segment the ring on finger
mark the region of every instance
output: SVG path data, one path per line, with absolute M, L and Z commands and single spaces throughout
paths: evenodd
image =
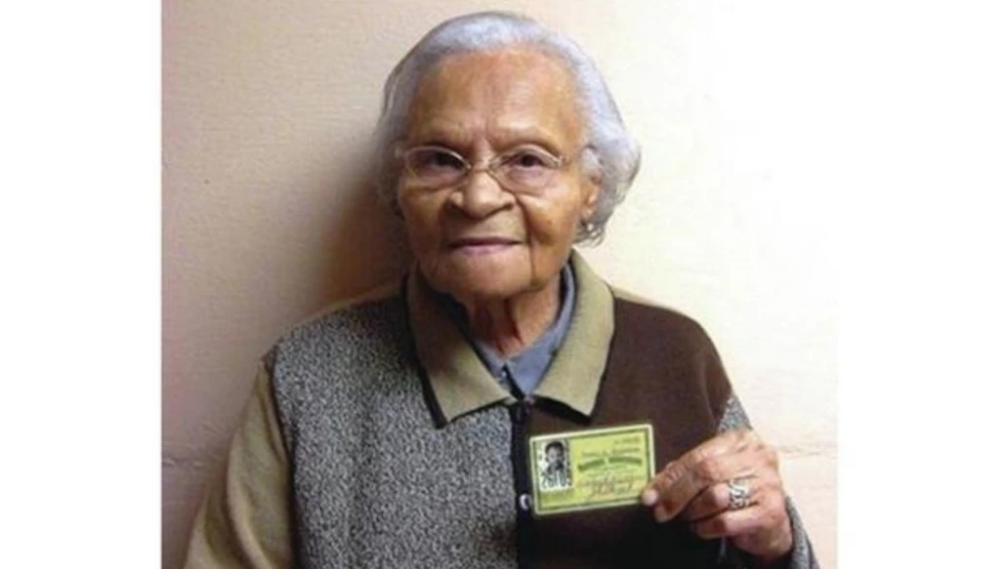
M 747 478 L 737 478 L 727 481 L 727 485 L 729 496 L 728 510 L 737 510 L 745 508 L 752 505 L 751 494 Z

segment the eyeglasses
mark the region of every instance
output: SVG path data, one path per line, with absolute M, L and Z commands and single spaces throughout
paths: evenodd
M 473 166 L 461 155 L 445 147 L 429 145 L 397 150 L 397 157 L 402 159 L 406 173 L 422 186 L 432 189 L 439 189 L 459 184 L 475 171 L 485 171 L 502 186 L 512 191 L 532 191 L 542 189 L 550 183 L 554 174 L 575 160 L 586 146 L 569 156 L 556 156 L 536 146 L 519 146 L 492 157 L 484 166 Z

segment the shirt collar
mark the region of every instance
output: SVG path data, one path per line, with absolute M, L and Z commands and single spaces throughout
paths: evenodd
M 607 284 L 597 276 L 579 254 L 575 250 L 570 259 L 570 266 L 574 272 L 577 298 L 565 338 L 550 367 L 535 392 L 535 396 L 557 401 L 588 417 L 592 414 L 605 369 L 610 344 L 614 331 L 613 296 Z
M 426 373 L 434 399 L 445 423 L 461 416 L 497 403 L 513 404 L 516 400 L 497 382 L 428 284 L 415 268 L 407 282 L 407 304 L 418 357 Z M 560 402 L 587 416 L 592 413 L 605 367 L 607 354 L 614 328 L 612 294 L 607 285 L 592 271 L 579 254 L 573 251 L 569 263 L 576 285 L 576 302 L 570 305 L 569 324 L 562 343 L 534 395 Z M 567 311 L 565 305 L 560 314 Z

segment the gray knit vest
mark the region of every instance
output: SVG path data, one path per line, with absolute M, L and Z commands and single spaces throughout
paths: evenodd
M 275 401 L 290 456 L 297 559 L 300 567 L 392 567 L 487 568 L 516 567 L 514 537 L 516 520 L 512 494 L 514 485 L 510 457 L 511 427 L 507 411 L 501 406 L 462 417 L 442 430 L 437 428 L 427 406 L 415 354 L 408 332 L 405 305 L 399 297 L 352 307 L 323 317 L 294 330 L 270 354 Z

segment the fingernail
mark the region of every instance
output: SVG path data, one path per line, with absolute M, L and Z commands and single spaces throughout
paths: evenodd
M 654 518 L 658 523 L 662 523 L 667 521 L 667 513 L 662 507 L 658 507 L 653 510 Z
M 658 494 L 655 490 L 651 488 L 647 488 L 642 492 L 641 497 L 641 501 L 643 505 L 648 506 L 652 506 L 657 502 L 658 498 Z

